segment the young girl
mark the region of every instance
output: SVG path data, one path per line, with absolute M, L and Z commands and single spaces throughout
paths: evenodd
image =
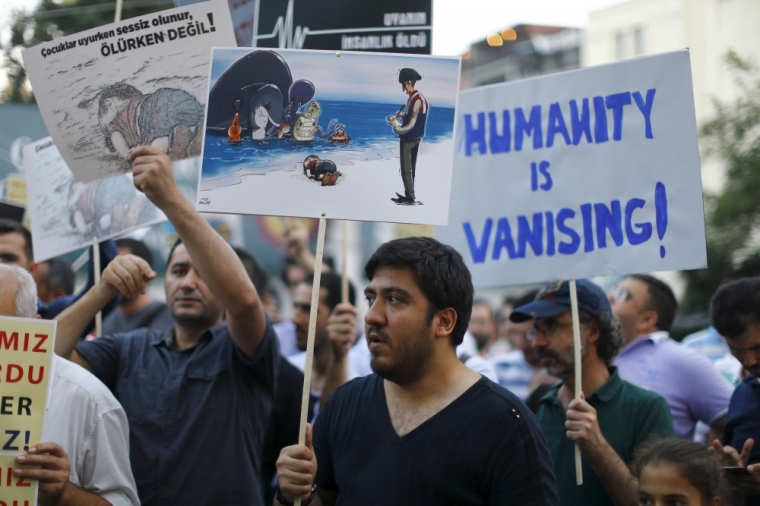
M 644 506 L 729 506 L 729 497 L 718 461 L 709 453 L 706 447 L 694 442 L 675 439 L 653 441 L 637 449 L 631 467 L 633 474 L 640 481 L 639 496 L 639 505 Z

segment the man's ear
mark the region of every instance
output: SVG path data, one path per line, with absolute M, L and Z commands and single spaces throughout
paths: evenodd
M 642 313 L 639 317 L 639 324 L 648 328 L 653 327 L 657 327 L 659 317 L 656 311 L 652 310 L 647 310 Z
M 596 319 L 592 319 L 586 326 L 586 331 L 585 329 L 587 343 L 595 343 L 599 338 L 601 334 L 598 321 Z
M 456 311 L 452 308 L 446 308 L 437 312 L 434 318 L 435 332 L 435 337 L 447 337 L 451 335 L 456 324 L 458 317 Z

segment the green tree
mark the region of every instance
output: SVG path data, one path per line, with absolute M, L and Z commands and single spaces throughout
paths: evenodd
M 741 277 L 760 275 L 760 175 L 760 70 L 754 62 L 730 52 L 725 59 L 739 89 L 738 99 L 731 104 L 715 101 L 715 116 L 702 126 L 700 133 L 703 156 L 716 157 L 723 162 L 725 169 L 724 187 L 719 195 L 706 195 L 705 199 L 708 269 L 682 272 L 687 284 L 682 306 L 685 312 L 707 311 L 711 297 L 722 283 Z
M 29 86 L 21 55 L 22 49 L 63 36 L 79 32 L 113 22 L 115 11 L 115 0 L 65 0 L 58 2 L 51 0 L 42 0 L 31 13 L 18 10 L 13 12 L 9 23 L 10 37 L 9 43 L 2 46 L 3 61 L 2 66 L 8 79 L 8 85 L 1 95 L 3 100 L 22 102 L 34 101 L 33 95 Z M 124 0 L 121 19 L 126 19 L 167 9 L 173 6 L 172 0 Z

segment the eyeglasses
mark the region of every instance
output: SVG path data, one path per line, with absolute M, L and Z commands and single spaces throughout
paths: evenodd
M 533 328 L 526 331 L 525 336 L 530 342 L 534 341 L 537 334 L 539 332 L 548 337 L 552 337 L 559 328 L 572 327 L 572 322 L 562 324 L 557 322 L 556 320 L 547 320 L 541 324 L 534 322 Z
M 632 296 L 629 290 L 625 288 L 614 288 L 609 294 L 612 299 L 616 302 L 624 302 L 632 299 Z

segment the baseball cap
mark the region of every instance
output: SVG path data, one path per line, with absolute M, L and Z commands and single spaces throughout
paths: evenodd
M 569 280 L 549 282 L 537 295 L 534 301 L 514 309 L 508 318 L 513 322 L 520 323 L 538 317 L 546 318 L 555 316 L 570 310 L 571 306 Z M 611 314 L 611 307 L 607 296 L 602 289 L 595 284 L 585 279 L 575 281 L 578 301 L 578 309 L 593 316 L 598 316 L 602 313 L 606 312 Z

